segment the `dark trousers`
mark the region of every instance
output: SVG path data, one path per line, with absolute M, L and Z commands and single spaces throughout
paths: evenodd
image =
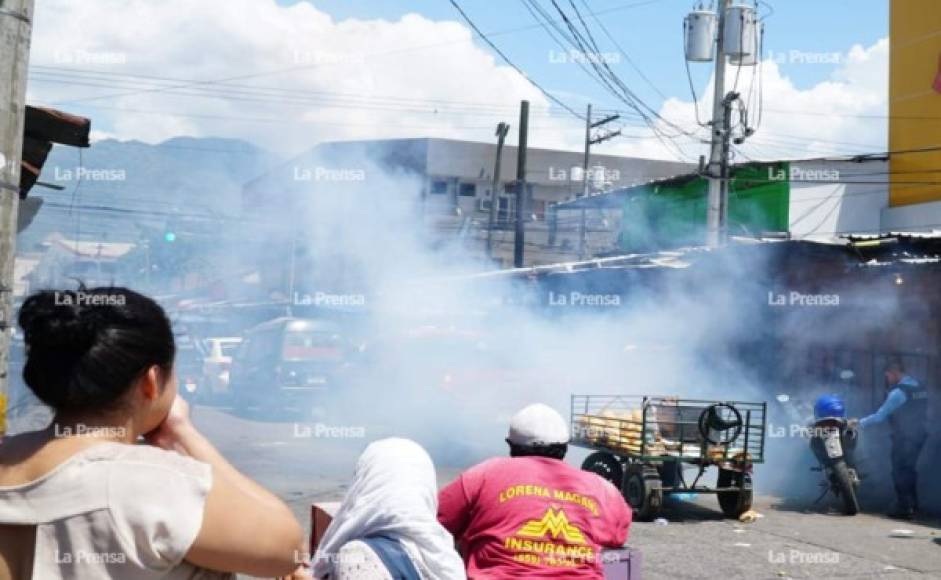
M 905 509 L 918 509 L 917 481 L 917 465 L 919 457 L 926 440 L 927 436 L 907 435 L 903 436 L 895 435 L 892 440 L 892 447 L 891 456 L 893 480 L 900 508 Z

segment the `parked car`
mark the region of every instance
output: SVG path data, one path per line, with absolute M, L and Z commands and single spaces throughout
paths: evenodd
M 331 390 L 339 388 L 338 378 L 347 363 L 352 344 L 342 335 L 340 326 L 331 321 L 293 318 L 279 318 L 259 325 L 247 332 L 232 362 L 230 384 L 234 405 L 239 412 L 257 408 L 270 413 L 286 412 L 303 412 L 326 406 Z

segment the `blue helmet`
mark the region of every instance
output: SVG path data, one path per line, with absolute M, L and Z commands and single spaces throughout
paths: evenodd
M 830 419 L 846 419 L 846 409 L 842 398 L 834 394 L 820 396 L 816 402 L 814 408 L 815 420 Z

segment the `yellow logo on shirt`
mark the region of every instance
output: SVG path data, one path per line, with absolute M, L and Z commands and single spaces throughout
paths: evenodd
M 570 523 L 563 509 L 556 511 L 550 507 L 542 518 L 538 520 L 529 520 L 515 535 L 527 538 L 545 538 L 550 535 L 553 540 L 561 537 L 567 542 L 573 544 L 587 544 L 585 538 L 581 530 Z

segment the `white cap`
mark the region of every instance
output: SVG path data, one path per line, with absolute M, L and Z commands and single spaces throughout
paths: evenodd
M 523 446 L 550 445 L 568 443 L 570 438 L 569 428 L 567 423 L 559 413 L 547 405 L 537 403 L 528 406 L 518 412 L 511 418 L 508 437 L 508 441 L 513 444 Z

